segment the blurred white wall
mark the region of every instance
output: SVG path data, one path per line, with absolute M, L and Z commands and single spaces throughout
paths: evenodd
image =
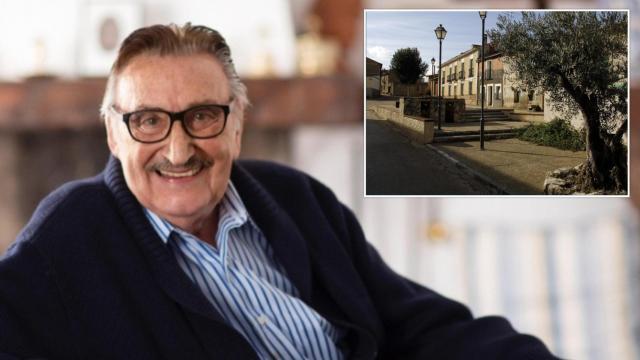
M 119 0 L 115 1 L 63 0 L 52 1 L 40 0 L 0 0 L 0 33 L 4 34 L 0 42 L 0 80 L 16 80 L 36 74 L 45 73 L 63 77 L 88 76 L 103 76 L 107 74 L 116 53 L 107 54 L 102 71 L 86 70 L 95 68 L 85 66 L 86 58 L 92 58 L 93 44 L 99 42 L 93 15 L 97 13 L 112 14 L 122 27 L 118 43 L 135 28 L 158 23 L 165 24 L 172 22 L 179 24 L 190 22 L 209 26 L 220 31 L 230 44 L 238 72 L 242 76 L 253 76 L 268 63 L 274 76 L 292 76 L 295 72 L 295 36 L 289 0 L 276 0 L 254 1 L 248 0 L 224 1 L 184 0 L 180 1 L 164 0 Z

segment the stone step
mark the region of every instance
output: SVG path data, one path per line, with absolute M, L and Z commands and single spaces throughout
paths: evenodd
M 444 132 L 436 130 L 434 136 L 437 137 L 455 136 L 466 135 L 479 135 L 480 130 L 478 129 L 471 130 L 449 131 Z M 485 135 L 492 134 L 509 134 L 518 132 L 514 129 L 485 129 Z
M 462 123 L 466 123 L 477 122 L 479 123 L 481 119 L 479 118 L 462 118 L 461 121 Z M 486 118 L 485 116 L 485 120 L 486 122 L 491 121 L 491 122 L 498 121 L 511 121 L 511 119 L 507 118 Z
M 503 120 L 507 120 L 511 119 L 507 116 L 489 116 L 485 115 L 484 118 L 486 120 L 497 120 L 495 119 Z M 480 121 L 482 117 L 478 116 L 463 116 L 461 119 L 468 121 Z
M 453 142 L 478 141 L 480 140 L 480 134 L 468 135 L 444 136 L 436 136 L 433 141 L 434 143 Z M 487 140 L 492 140 L 513 138 L 517 137 L 517 133 L 511 132 L 512 133 L 494 134 L 485 134 L 484 139 Z
M 485 109 L 484 112 L 485 113 L 495 113 L 514 112 L 511 110 L 497 110 L 493 109 L 489 110 Z M 478 109 L 479 110 L 475 110 L 466 110 L 463 112 L 470 114 L 478 114 L 482 113 L 482 111 Z
M 485 111 L 484 113 L 485 115 L 490 114 L 495 114 L 506 115 L 506 113 L 502 111 Z M 479 111 L 465 111 L 464 114 L 467 115 L 480 115 L 483 113 Z
M 484 114 L 484 118 L 487 119 L 493 119 L 497 118 L 504 119 L 508 119 L 510 118 L 506 115 L 502 114 Z M 481 115 L 472 115 L 464 114 L 462 117 L 462 118 L 467 119 L 478 119 L 478 121 L 481 117 Z
M 487 116 L 495 115 L 504 116 L 508 116 L 508 115 L 502 112 L 485 112 L 484 115 Z M 463 116 L 480 116 L 483 114 L 480 112 L 465 112 L 464 111 Z

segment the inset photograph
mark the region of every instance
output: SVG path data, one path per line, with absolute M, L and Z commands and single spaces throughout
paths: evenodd
M 507 11 L 365 10 L 365 171 L 365 195 L 484 196 L 516 195 L 537 196 L 628 196 L 629 172 L 628 10 L 584 11 Z

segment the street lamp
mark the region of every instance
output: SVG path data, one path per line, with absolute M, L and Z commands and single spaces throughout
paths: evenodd
M 435 76 L 435 62 L 436 62 L 435 58 L 432 57 L 431 61 L 432 67 L 432 76 Z M 433 93 L 432 91 L 432 95 L 433 97 Z
M 481 80 L 482 78 L 481 87 L 481 104 L 480 139 L 480 149 L 484 150 L 484 101 L 485 94 L 484 81 L 485 77 L 484 70 L 484 57 L 485 53 L 484 49 L 485 43 L 485 36 L 484 32 L 485 26 L 485 21 L 487 13 L 486 11 L 479 11 L 479 15 L 482 21 L 482 31 L 481 60 Z
M 445 37 L 447 32 L 445 28 L 441 24 L 434 30 L 436 35 L 436 36 L 439 41 L 439 58 L 438 81 L 438 130 L 441 131 L 441 105 L 442 93 L 441 89 L 442 85 L 442 78 L 440 74 L 441 72 L 441 65 L 442 45 L 442 41 Z

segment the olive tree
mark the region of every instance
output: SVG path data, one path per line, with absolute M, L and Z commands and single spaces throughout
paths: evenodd
M 627 105 L 627 12 L 566 12 L 522 12 L 521 17 L 510 15 L 499 15 L 496 27 L 489 34 L 495 47 L 504 54 L 504 59 L 522 86 L 540 88 L 547 93 L 554 108 L 570 116 L 580 112 L 585 121 L 587 152 L 587 158 L 580 170 L 578 184 L 581 191 L 627 192 L 627 150 L 621 141 L 628 128 Z

